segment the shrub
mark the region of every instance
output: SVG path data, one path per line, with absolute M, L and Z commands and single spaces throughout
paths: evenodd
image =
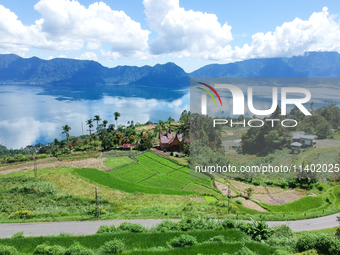
M 98 229 L 96 233 L 110 233 L 117 232 L 117 228 L 113 225 L 109 226 L 110 225 L 101 225 L 99 229 Z
M 65 252 L 65 248 L 58 245 L 50 246 L 46 244 L 41 244 L 36 247 L 34 251 L 34 254 L 43 255 L 63 255 Z
M 225 228 L 232 229 L 237 227 L 237 222 L 235 220 L 231 219 L 227 219 L 222 222 L 222 226 Z
M 98 207 L 98 210 L 97 207 L 92 207 L 88 209 L 87 212 L 88 215 L 96 216 L 98 212 L 100 216 L 100 214 L 105 214 L 108 212 L 102 207 Z
M 307 233 L 305 234 L 303 234 L 297 241 L 296 247 L 297 251 L 301 252 L 313 249 L 315 247 L 316 243 L 316 238 L 315 234 Z
M 163 232 L 174 231 L 178 230 L 178 226 L 175 222 L 169 221 L 162 221 L 161 223 L 157 225 L 156 230 L 157 231 Z
M 340 254 L 340 240 L 336 237 L 332 235 L 326 234 L 321 234 L 317 236 L 314 234 L 305 234 L 299 238 L 296 245 L 296 249 L 300 252 L 315 249 L 318 253 L 327 255 Z
M 240 250 L 233 254 L 234 255 L 256 255 L 256 253 L 255 253 L 248 248 L 244 246 L 244 248 L 243 246 Z
M 274 230 L 273 237 L 279 237 L 277 238 L 284 237 L 292 237 L 294 236 L 293 232 L 289 227 L 289 226 L 283 224 L 283 225 L 276 227 L 274 227 Z
M 218 225 L 218 224 L 214 219 L 210 218 L 198 218 L 194 219 L 190 218 L 187 218 L 180 221 L 177 226 L 178 230 L 182 231 L 197 230 L 202 230 L 215 229 Z
M 173 152 L 170 152 L 170 156 L 173 156 L 174 155 Z
M 14 255 L 18 253 L 16 249 L 15 248 L 11 246 L 5 245 L 0 244 L 0 255 Z
M 319 183 L 319 186 L 318 184 L 317 189 L 320 191 L 325 191 L 323 190 L 327 189 L 327 185 L 323 183 Z
M 225 240 L 224 236 L 223 235 L 220 235 L 212 237 L 209 239 L 209 242 L 224 242 Z
M 339 227 L 336 229 L 335 236 L 340 237 L 340 227 Z
M 146 228 L 140 224 L 131 223 L 127 222 L 123 222 L 123 223 L 119 225 L 118 229 L 123 230 L 121 231 L 137 232 L 137 233 L 146 232 Z
M 191 236 L 187 234 L 183 234 L 178 237 L 173 239 L 169 242 L 169 245 L 175 248 L 183 248 L 181 247 L 196 245 L 198 243 L 196 239 L 196 237 Z
M 268 227 L 267 223 L 263 221 L 254 221 L 251 217 L 251 223 L 246 223 L 240 226 L 241 230 L 243 231 L 247 234 L 251 236 L 253 240 L 257 241 L 266 240 L 272 235 L 274 230 L 273 229 Z
M 108 254 L 113 253 L 123 252 L 124 248 L 125 250 L 125 245 L 120 239 L 116 239 L 116 237 L 114 240 L 106 242 L 100 249 L 100 253 Z
M 47 194 L 54 195 L 57 193 L 57 190 L 54 185 L 49 182 L 43 181 L 36 181 L 34 182 L 29 182 L 23 186 L 22 185 L 19 189 L 19 192 L 24 193 L 32 194 L 36 194 L 47 195 Z
M 32 211 L 28 210 L 21 210 L 11 213 L 9 217 L 15 219 L 22 218 L 20 219 L 27 218 L 25 219 L 31 218 L 35 215 L 34 214 Z
M 243 205 L 243 202 L 240 200 L 238 199 L 234 201 L 236 202 L 236 203 L 240 205 Z
M 22 231 L 17 233 L 16 233 L 11 236 L 12 239 L 24 238 L 24 232 Z
M 256 186 L 259 186 L 260 184 L 260 182 L 259 181 L 255 181 L 252 183 Z
M 78 243 L 74 243 L 66 250 L 65 255 L 94 255 L 94 252 L 90 249 L 87 248 L 83 246 Z
M 267 244 L 270 246 L 277 247 L 295 247 L 297 242 L 296 238 L 294 237 L 272 237 L 267 240 Z

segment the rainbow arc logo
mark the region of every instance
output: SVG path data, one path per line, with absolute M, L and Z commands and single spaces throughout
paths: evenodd
M 212 93 L 208 90 L 204 88 L 198 87 L 197 88 L 205 92 L 208 93 L 206 94 L 202 94 L 201 97 L 201 110 L 203 115 L 207 115 L 207 94 L 214 100 L 215 106 L 217 106 L 217 103 Z M 207 84 L 202 82 L 197 82 L 200 84 L 205 86 L 211 90 L 217 97 L 218 98 L 221 105 L 222 107 L 222 103 L 221 99 L 219 95 L 214 88 Z

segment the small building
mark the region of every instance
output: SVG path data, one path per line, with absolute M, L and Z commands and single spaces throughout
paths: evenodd
M 132 150 L 133 146 L 132 144 L 123 144 L 123 145 L 118 147 L 118 149 L 123 150 Z
M 301 134 L 294 136 L 292 139 L 293 143 L 296 142 L 300 143 L 302 147 L 308 147 L 313 146 L 314 142 L 314 141 L 317 137 L 316 135 L 308 134 Z
M 177 150 L 182 148 L 183 137 L 183 133 L 175 133 L 177 134 L 172 133 L 170 126 L 169 128 L 169 132 L 168 129 L 165 135 L 160 129 L 159 134 L 159 143 L 162 150 L 165 149 L 172 151 L 170 150 Z
M 302 144 L 298 142 L 295 142 L 291 143 L 291 153 L 294 154 L 298 154 L 300 153 L 300 149 L 302 145 Z

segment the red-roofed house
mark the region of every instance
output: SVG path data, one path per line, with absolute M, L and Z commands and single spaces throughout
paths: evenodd
M 184 133 L 175 133 L 177 134 L 172 133 L 171 129 L 169 126 L 169 131 L 167 130 L 166 134 L 163 134 L 163 133 L 160 129 L 159 134 L 159 141 L 161 149 L 173 150 L 180 149 L 182 148 L 183 134 Z

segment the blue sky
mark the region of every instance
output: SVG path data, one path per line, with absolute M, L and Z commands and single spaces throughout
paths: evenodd
M 261 57 L 289 57 L 303 54 L 307 51 L 340 51 L 340 1 L 296 0 L 292 1 L 244 0 L 210 1 L 176 0 L 135 0 L 94 2 L 90 0 L 71 1 L 67 0 L 24 0 L 20 1 L 0 0 L 0 54 L 14 53 L 24 57 L 36 56 L 45 59 L 63 57 L 96 60 L 105 66 L 112 67 L 119 65 L 154 65 L 158 63 L 174 62 L 189 73 L 205 65 L 213 63 L 226 63 Z

